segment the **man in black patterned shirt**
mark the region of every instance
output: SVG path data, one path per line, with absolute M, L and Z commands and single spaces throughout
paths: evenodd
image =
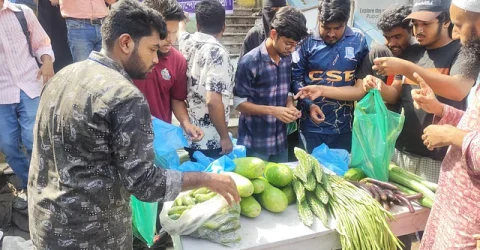
M 102 27 L 103 39 L 103 50 L 99 53 L 93 51 L 88 60 L 65 67 L 45 88 L 40 101 L 34 135 L 34 143 L 28 187 L 30 230 L 34 248 L 39 250 L 50 249 L 132 249 L 132 231 L 131 212 L 128 199 L 131 194 L 144 201 L 173 200 L 180 191 L 204 186 L 224 196 L 231 203 L 239 200 L 235 185 L 230 177 L 218 174 L 198 173 L 183 173 L 154 167 L 153 136 L 149 107 L 143 95 L 133 84 L 131 78 L 143 78 L 158 61 L 157 52 L 160 46 L 160 40 L 166 37 L 165 23 L 159 13 L 132 0 L 123 0 L 113 6 Z

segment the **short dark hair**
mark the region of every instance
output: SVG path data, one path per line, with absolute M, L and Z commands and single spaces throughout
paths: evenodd
M 282 7 L 275 15 L 269 27 L 276 30 L 279 36 L 283 36 L 294 40 L 299 41 L 304 38 L 308 34 L 306 26 L 306 19 L 302 12 L 299 11 L 292 7 L 288 6 L 286 7 Z
M 166 21 L 181 21 L 185 19 L 185 15 L 182 6 L 175 0 L 144 0 L 143 2 L 146 6 L 156 10 L 156 11 L 161 12 L 160 13 Z
M 318 17 L 319 15 L 319 21 L 323 23 L 340 22 L 347 22 L 349 18 L 350 14 L 351 6 L 351 0 L 321 0 L 319 4 L 318 10 L 319 12 Z
M 450 15 L 450 14 L 449 10 L 445 10 L 441 12 L 437 17 L 437 18 L 440 24 L 441 22 L 442 24 L 447 22 L 451 22 Z
M 215 0 L 204 0 L 195 5 L 195 15 L 198 27 L 199 27 L 199 31 L 210 35 L 214 35 L 219 34 L 222 30 L 225 24 L 225 8 L 221 5 L 219 1 Z
M 105 19 L 104 23 L 102 25 L 102 39 L 104 48 L 108 50 L 112 49 L 115 41 L 123 34 L 129 34 L 135 42 L 139 41 L 142 37 L 151 36 L 154 30 L 158 32 L 162 40 L 166 38 L 167 34 L 166 25 L 161 15 L 153 9 L 147 7 L 134 0 L 120 0 L 120 1 L 112 5 L 109 15 Z
M 387 32 L 395 28 L 400 27 L 406 30 L 411 31 L 412 27 L 409 22 L 404 20 L 412 13 L 412 6 L 408 4 L 396 4 L 389 7 L 383 11 L 378 19 L 377 26 L 382 32 Z

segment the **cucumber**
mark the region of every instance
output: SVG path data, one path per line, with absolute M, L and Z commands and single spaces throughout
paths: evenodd
M 254 198 L 250 196 L 251 197 L 242 198 L 240 202 L 241 212 L 241 214 L 245 216 L 250 218 L 254 218 L 261 214 L 261 207 L 259 203 Z
M 363 170 L 360 168 L 351 168 L 345 173 L 344 178 L 347 180 L 354 181 L 358 181 L 362 180 L 362 179 L 367 177 Z
M 253 192 L 254 194 L 258 194 L 264 191 L 265 187 L 265 183 L 264 183 L 265 181 L 261 179 L 255 179 L 251 180 L 251 181 L 254 187 L 254 191 Z
M 248 197 L 252 195 L 254 191 L 254 187 L 251 181 L 245 177 L 241 175 L 231 172 L 224 172 L 223 174 L 229 175 L 234 181 L 237 187 L 238 192 L 241 197 Z
M 256 200 L 266 209 L 271 212 L 277 213 L 283 211 L 287 208 L 288 204 L 288 200 L 285 194 L 279 189 L 269 184 L 265 185 L 265 189 L 262 193 L 255 195 Z
M 284 194 L 286 195 L 288 202 L 288 204 L 291 204 L 295 202 L 296 200 L 296 196 L 294 191 L 293 188 L 292 183 L 281 189 Z
M 249 179 L 254 179 L 259 177 L 263 175 L 265 168 L 265 162 L 262 160 L 258 158 L 254 157 L 245 157 L 241 158 L 237 158 L 232 161 L 234 162 L 236 167 L 235 166 L 234 172 Z

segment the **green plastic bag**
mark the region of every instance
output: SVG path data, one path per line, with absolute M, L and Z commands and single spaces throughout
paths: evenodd
M 402 110 L 401 114 L 390 111 L 386 108 L 380 93 L 377 89 L 372 89 L 365 97 L 358 102 L 355 108 L 352 136 L 352 156 L 351 165 L 354 167 L 360 167 L 366 174 L 369 177 L 384 181 L 388 181 L 388 167 L 394 151 L 396 141 L 403 127 L 405 117 Z
M 133 233 L 135 236 L 143 241 L 150 247 L 154 244 L 154 238 L 156 231 L 156 226 L 158 207 L 158 202 L 144 202 L 139 200 L 132 195 L 130 200 L 130 204 L 132 209 L 132 215 Z

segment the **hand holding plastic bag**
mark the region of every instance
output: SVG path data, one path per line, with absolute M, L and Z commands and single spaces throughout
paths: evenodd
M 352 145 L 352 160 L 351 165 L 354 167 L 360 167 L 369 177 L 384 181 L 388 181 L 388 167 L 393 154 L 396 141 L 403 127 L 405 118 L 403 114 L 403 109 L 401 114 L 390 111 L 386 108 L 380 93 L 377 89 L 373 89 L 361 100 L 360 100 L 355 108 L 354 115 Z
M 174 202 L 166 202 L 160 215 L 160 219 L 163 229 L 171 235 L 189 235 L 193 237 L 200 238 L 232 247 L 236 246 L 241 242 L 240 229 L 240 208 L 238 204 L 232 207 L 230 207 L 224 197 L 212 192 L 205 188 L 202 188 L 192 191 L 181 193 Z

